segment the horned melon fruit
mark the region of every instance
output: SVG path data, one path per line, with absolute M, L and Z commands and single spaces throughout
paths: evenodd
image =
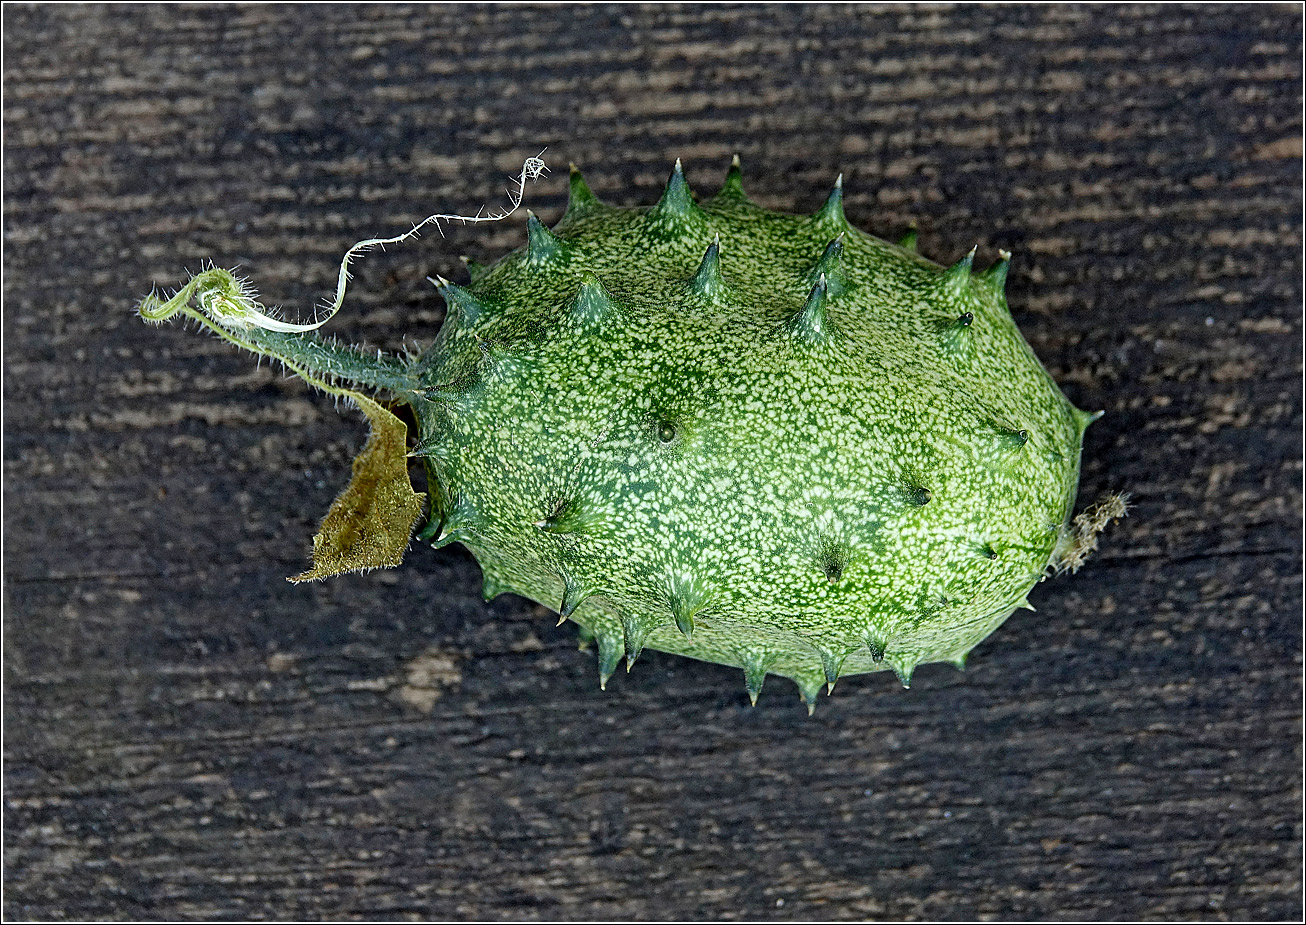
M 437 280 L 449 311 L 431 348 L 413 357 L 374 355 L 302 332 L 268 330 L 241 320 L 242 285 L 223 270 L 207 271 L 166 304 L 150 296 L 140 309 L 152 321 L 183 310 L 235 343 L 274 357 L 319 387 L 356 397 L 373 422 L 372 438 L 315 542 L 316 567 L 302 578 L 399 561 L 421 509 L 406 472 L 404 429 L 387 409 L 344 388 L 367 387 L 412 410 L 407 456 L 422 459 L 431 501 L 421 537 L 436 547 L 461 541 L 481 564 L 486 599 L 508 591 L 552 607 L 597 647 L 601 683 L 647 648 L 739 667 L 754 703 L 768 673 L 791 678 L 809 705 L 841 676 L 891 668 L 906 687 L 919 663 L 957 664 L 1019 606 L 1069 544 L 1083 433 L 1095 416 L 1072 406 L 1045 371 L 1011 319 L 1004 296 L 1009 254 L 982 272 L 972 270 L 974 251 L 946 269 L 914 253 L 914 235 L 895 245 L 857 230 L 845 219 L 840 183 L 810 218 L 770 212 L 745 197 L 737 157 L 719 194 L 698 203 L 677 163 L 659 203 L 649 208 L 614 207 L 597 200 L 573 166 L 567 212 L 552 230 L 529 215 L 526 246 L 486 268 L 472 263 L 469 285 Z

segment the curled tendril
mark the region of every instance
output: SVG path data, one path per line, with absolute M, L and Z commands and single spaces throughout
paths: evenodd
M 184 286 L 169 298 L 164 299 L 152 292 L 139 303 L 138 312 L 144 321 L 160 324 L 178 314 L 192 318 L 228 342 L 260 354 L 273 355 L 291 371 L 312 385 L 334 395 L 353 399 L 353 393 L 330 384 L 291 356 L 254 343 L 249 338 L 251 326 L 268 327 L 254 319 L 277 322 L 267 315 L 256 299 L 253 288 L 246 279 L 236 277 L 232 272 L 221 268 L 211 267 L 193 276 Z M 192 302 L 198 303 L 200 311 L 192 306 Z
M 177 292 L 165 300 L 152 292 L 143 299 L 138 307 L 139 314 L 146 321 L 158 323 L 168 320 L 178 312 L 194 313 L 186 310 L 195 300 L 208 318 L 224 327 L 239 329 L 255 323 L 254 318 L 264 319 L 265 323 L 258 325 L 279 331 L 265 322 L 284 324 L 268 316 L 256 298 L 256 292 L 247 279 L 236 277 L 233 271 L 212 267 L 195 275 Z
M 369 238 L 355 244 L 346 253 L 341 261 L 334 300 L 323 306 L 325 316 L 311 323 L 292 323 L 275 318 L 256 298 L 257 293 L 247 279 L 238 277 L 231 271 L 213 266 L 196 274 L 173 296 L 164 300 L 152 292 L 141 301 L 137 310 L 144 320 L 160 324 L 179 312 L 196 317 L 204 323 L 210 321 L 228 331 L 238 331 L 252 326 L 280 333 L 304 333 L 316 330 L 328 322 L 341 308 L 351 276 L 348 268 L 355 257 L 372 249 L 418 237 L 425 226 L 432 225 L 442 232 L 442 222 L 459 222 L 465 224 L 499 221 L 514 213 L 522 203 L 526 184 L 549 172 L 540 155 L 527 158 L 512 187 L 507 190 L 510 208 L 488 213 L 483 208 L 472 216 L 448 213 L 431 214 L 402 235 L 385 238 Z M 203 317 L 189 307 L 193 301 L 199 304 Z

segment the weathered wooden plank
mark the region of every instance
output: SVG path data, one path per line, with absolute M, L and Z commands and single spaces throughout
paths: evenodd
M 1301 913 L 1301 10 L 1282 7 L 146 7 L 5 8 L 5 783 L 5 917 L 606 918 L 1292 918 Z M 593 660 L 535 606 L 514 597 L 482 604 L 475 562 L 462 550 L 412 551 L 403 569 L 293 588 L 317 520 L 345 479 L 364 427 L 306 389 L 191 331 L 148 329 L 129 313 L 136 297 L 208 259 L 246 267 L 279 303 L 306 307 L 332 286 L 336 258 L 358 236 L 397 229 L 433 210 L 497 202 L 503 178 L 546 144 L 551 165 L 581 162 L 598 194 L 624 204 L 651 202 L 676 155 L 707 191 L 739 150 L 750 194 L 771 208 L 814 209 L 841 170 L 852 220 L 884 235 L 918 222 L 923 253 L 947 262 L 973 246 L 1016 251 L 1009 296 L 1028 338 L 1077 405 L 1107 410 L 1086 445 L 1083 496 L 1128 489 L 1137 506 L 1083 573 L 1050 583 L 958 673 L 930 665 L 904 693 L 888 675 L 847 679 L 812 718 L 776 678 L 751 710 L 735 672 L 650 653 L 600 694 Z M 366 259 L 337 332 L 388 347 L 433 336 L 442 312 L 423 276 L 459 274 L 458 253 L 488 260 L 521 243 L 522 223 L 509 221 Z M 561 213 L 559 173 L 529 194 L 545 219 Z

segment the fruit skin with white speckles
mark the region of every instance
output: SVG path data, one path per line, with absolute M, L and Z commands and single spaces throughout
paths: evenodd
M 914 234 L 896 245 L 860 232 L 844 216 L 840 183 L 814 216 L 768 212 L 745 197 L 737 158 L 720 193 L 696 203 L 678 161 L 659 203 L 649 208 L 618 208 L 599 202 L 573 167 L 567 212 L 551 231 L 530 215 L 526 246 L 486 268 L 472 263 L 468 287 L 438 280 L 449 313 L 432 347 L 416 357 L 375 357 L 308 334 L 258 330 L 232 322 L 244 293 L 231 275 L 196 280 L 165 306 L 147 298 L 141 314 L 159 321 L 195 294 L 208 315 L 185 310 L 229 340 L 284 362 L 317 386 L 350 397 L 331 383 L 363 384 L 410 406 L 417 429 L 409 438 L 426 471 L 431 515 L 418 536 L 437 547 L 461 541 L 482 565 L 486 599 L 511 591 L 554 608 L 596 644 L 604 686 L 624 655 L 629 668 L 645 647 L 741 668 L 753 702 L 768 673 L 793 679 L 809 706 L 841 676 L 890 668 L 906 686 L 917 664 L 942 661 L 957 664 L 1014 611 L 1049 568 L 1067 560 L 1083 433 L 1095 416 L 1073 407 L 1041 366 L 1007 311 L 1004 291 L 1009 255 L 977 274 L 970 254 L 946 269 L 914 253 Z M 418 511 L 402 455 L 402 425 L 379 405 L 359 403 L 387 439 L 369 443 L 315 543 L 315 569 L 300 578 L 398 562 Z M 318 555 L 370 532 L 369 517 L 385 519 L 391 540 L 370 538 L 366 557 L 318 564 Z
M 972 273 L 971 254 L 947 269 L 849 226 L 839 186 L 811 218 L 772 213 L 745 198 L 736 162 L 720 194 L 697 204 L 678 164 L 659 203 L 651 208 L 616 208 L 599 203 L 573 168 L 567 213 L 551 231 L 530 217 L 527 247 L 475 272 L 469 288 L 440 281 L 450 319 L 418 366 L 428 399 L 414 405 L 439 516 L 426 533 L 437 545 L 457 540 L 473 551 L 484 572 L 487 598 L 507 590 L 544 603 L 582 626 L 597 644 L 602 680 L 649 648 L 741 667 L 754 700 L 767 673 L 793 678 L 809 703 L 840 676 L 890 667 L 906 685 L 918 663 L 944 661 L 957 664 L 1019 606 L 1051 561 L 1075 499 L 1082 435 L 1093 416 L 1072 406 L 1041 366 L 1010 318 L 1003 294 L 1008 255 L 982 274 Z

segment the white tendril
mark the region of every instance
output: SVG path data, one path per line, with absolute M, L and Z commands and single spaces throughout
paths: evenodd
M 214 299 L 204 307 L 217 317 L 221 315 L 228 322 L 251 324 L 271 331 L 294 333 L 313 331 L 327 323 L 341 308 L 351 275 L 348 268 L 355 256 L 375 248 L 398 243 L 420 236 L 421 229 L 433 224 L 443 235 L 442 222 L 459 222 L 465 224 L 501 221 L 515 212 L 522 202 L 526 184 L 537 179 L 549 171 L 542 158 L 543 149 L 539 155 L 527 158 L 514 182 L 514 186 L 507 189 L 510 208 L 487 214 L 483 206 L 476 215 L 446 214 L 433 214 L 414 225 L 409 231 L 393 237 L 364 239 L 352 246 L 341 260 L 335 297 L 332 302 L 323 306 L 327 315 L 312 323 L 301 324 L 282 321 L 265 313 L 252 297 L 232 301 Z

